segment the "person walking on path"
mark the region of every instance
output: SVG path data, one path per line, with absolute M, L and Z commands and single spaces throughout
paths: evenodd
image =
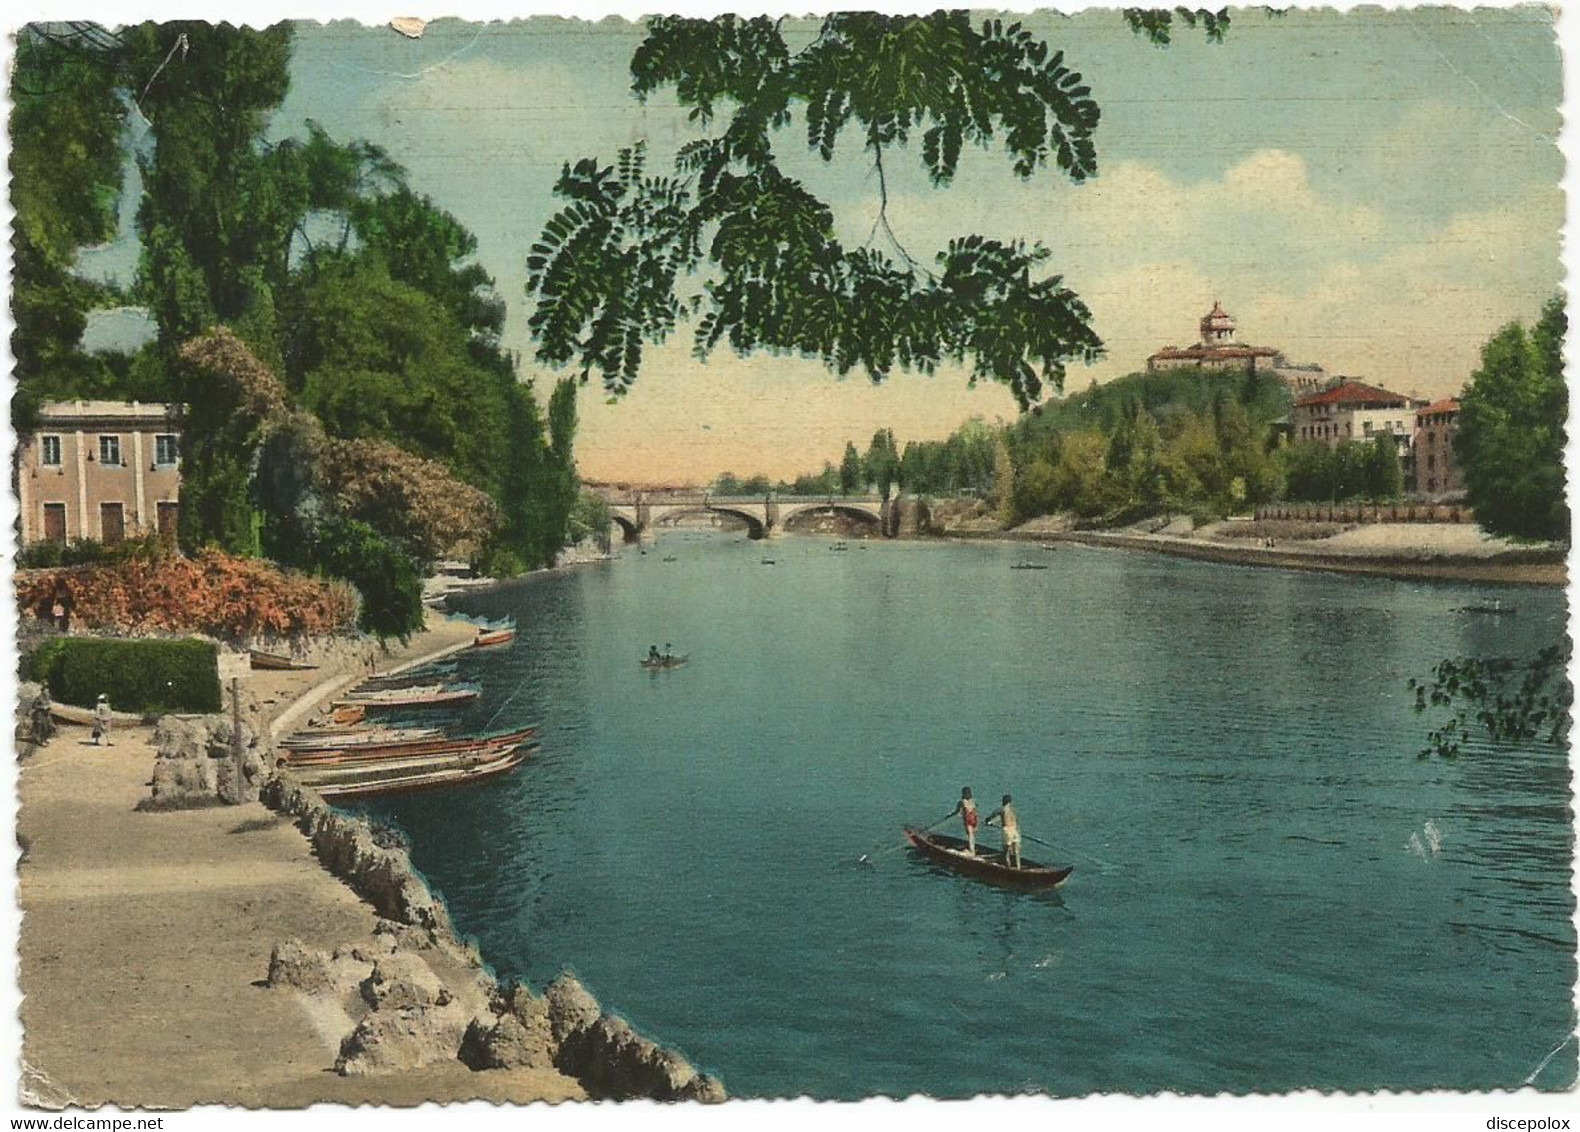
M 961 797 L 955 810 L 951 813 L 951 817 L 957 814 L 962 817 L 968 848 L 973 855 L 976 851 L 975 842 L 976 832 L 978 825 L 978 810 L 973 798 L 971 788 L 967 786 L 962 788 Z
M 93 713 L 93 725 L 92 736 L 94 745 L 100 745 L 101 738 L 104 746 L 114 746 L 111 738 L 112 712 L 106 694 L 101 693 L 98 697 Z
M 985 819 L 985 824 L 994 824 L 996 818 L 1003 830 L 1004 858 L 1006 865 L 1016 869 L 1021 868 L 1021 838 L 1017 816 L 1013 807 L 1011 795 L 1005 794 L 1000 808 L 996 810 Z

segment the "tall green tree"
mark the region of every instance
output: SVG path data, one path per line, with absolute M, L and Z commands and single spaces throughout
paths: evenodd
M 122 177 L 122 134 L 128 107 L 118 95 L 121 61 L 119 42 L 91 25 L 32 25 L 19 30 L 10 87 L 13 103 L 10 120 L 14 255 L 12 305 L 15 327 L 11 340 L 15 369 L 14 424 L 23 431 L 32 425 L 41 401 L 107 395 L 121 378 L 104 360 L 84 353 L 79 346 L 90 308 L 112 300 L 111 290 L 82 279 L 73 270 L 80 248 L 107 240 L 114 234 Z
M 1570 517 L 1565 495 L 1564 448 L 1568 397 L 1563 375 L 1562 347 L 1568 320 L 1561 296 L 1549 301 L 1535 327 L 1529 330 L 1517 322 L 1505 326 L 1483 346 L 1481 362 L 1462 398 L 1455 450 L 1463 470 L 1467 496 L 1480 524 L 1491 533 L 1531 539 L 1569 540 Z
M 864 470 L 861 458 L 853 442 L 848 442 L 839 468 L 839 483 L 841 494 L 848 496 L 862 484 Z
M 882 498 L 886 501 L 899 477 L 900 459 L 892 429 L 881 429 L 875 432 L 863 460 L 866 481 L 876 485 Z
M 261 30 L 191 21 L 141 24 L 122 33 L 133 72 L 151 76 L 138 101 L 155 140 L 150 155 L 139 158 L 145 191 L 137 216 L 142 252 L 137 289 L 158 324 L 161 343 L 170 351 L 219 322 L 234 325 L 272 309 L 270 264 L 297 221 L 288 196 L 281 193 L 261 143 L 270 117 L 287 92 L 293 33 L 287 23 Z M 255 343 L 263 334 L 242 335 Z
M 908 148 L 936 187 L 953 181 L 964 146 L 1001 144 L 1013 174 L 1024 179 L 1051 165 L 1077 183 L 1095 174 L 1098 104 L 1079 70 L 1020 24 L 942 10 L 922 17 L 843 12 L 827 16 L 796 46 L 779 19 L 653 17 L 630 65 L 638 98 L 668 89 L 708 133 L 680 147 L 671 177 L 648 173 L 642 146 L 622 151 L 610 165 L 589 156 L 565 167 L 554 188 L 566 205 L 549 220 L 528 259 L 537 356 L 550 365 L 574 364 L 584 380 L 597 373 L 611 392 L 623 392 L 638 376 L 646 344 L 663 342 L 685 317 L 699 315 L 692 345 L 702 357 L 724 342 L 740 353 L 766 349 L 815 357 L 840 375 L 858 369 L 877 383 L 898 368 L 930 373 L 946 361 L 968 366 L 973 379 L 1004 382 L 1024 407 L 1061 385 L 1067 361 L 1094 359 L 1102 349 L 1085 304 L 1046 268 L 1050 253 L 1040 245 L 968 233 L 919 258 L 902 244 L 889 224 L 886 163 Z M 774 144 L 793 127 L 822 162 L 833 162 L 840 138 L 851 135 L 870 164 L 878 196 L 878 220 L 867 243 L 853 248 L 838 239 L 831 207 L 780 166 Z M 1226 13 L 1131 9 L 1124 17 L 1137 32 L 1165 44 L 1177 17 L 1217 39 L 1229 21 Z M 699 293 L 681 279 L 699 271 L 706 277 Z

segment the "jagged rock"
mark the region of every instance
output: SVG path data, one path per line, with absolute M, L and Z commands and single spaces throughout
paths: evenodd
M 376 1010 L 412 1010 L 448 1004 L 453 997 L 426 963 L 418 956 L 409 953 L 398 952 L 378 958 L 360 988 L 363 999 Z
M 567 972 L 560 975 L 546 990 L 547 1010 L 554 1040 L 557 1045 L 562 1044 L 570 1037 L 592 1026 L 599 1018 L 602 1012 L 596 1000 L 576 978 Z
M 215 803 L 238 804 L 258 799 L 273 755 L 260 730 L 244 720 L 239 730 L 241 745 L 239 767 L 235 740 L 239 732 L 227 715 L 217 714 L 198 717 L 163 716 L 155 727 L 154 744 L 157 752 L 151 796 L 139 806 L 144 809 L 172 809 Z
M 276 945 L 271 954 L 267 983 L 271 988 L 288 987 L 312 995 L 337 997 L 367 978 L 372 970 L 373 964 L 358 957 L 355 950 L 339 949 L 332 953 L 306 947 L 298 941 L 292 940 Z
M 453 1007 L 418 1009 L 377 1009 L 366 1015 L 352 1032 L 342 1042 L 335 1068 L 341 1075 L 369 1075 L 407 1071 L 432 1063 L 456 1058 L 469 1020 Z
M 472 1021 L 463 1039 L 459 1056 L 472 1069 L 517 1068 L 548 1069 L 554 1066 L 552 1042 L 545 1016 L 537 1028 L 529 1027 L 513 1012 L 497 1017 L 477 1018 Z
M 288 987 L 312 994 L 332 993 L 334 989 L 334 956 L 320 950 L 308 948 L 298 941 L 292 940 L 276 945 L 271 952 L 267 980 L 270 988 Z
M 591 1096 L 618 1099 L 645 1097 L 666 1101 L 689 1100 L 720 1101 L 726 1098 L 721 1084 L 697 1071 L 686 1058 L 671 1050 L 664 1049 L 638 1034 L 622 1019 L 606 1014 L 590 1026 L 573 1033 L 557 1048 L 555 1064 L 562 1071 L 578 1078 Z

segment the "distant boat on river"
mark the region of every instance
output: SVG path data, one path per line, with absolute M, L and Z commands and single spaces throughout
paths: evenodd
M 1013 564 L 1010 569 L 1019 570 L 1045 570 L 1049 568 L 1045 563 L 1031 562 L 1027 561 Z
M 1511 616 L 1517 614 L 1517 607 L 1510 605 L 1503 605 L 1499 599 L 1495 599 L 1490 604 L 1470 605 L 1459 608 L 1458 612 L 1470 614 L 1481 614 L 1497 616 Z
M 639 663 L 644 668 L 653 671 L 676 669 L 685 665 L 689 658 L 689 654 L 678 656 L 651 658 L 644 658 Z

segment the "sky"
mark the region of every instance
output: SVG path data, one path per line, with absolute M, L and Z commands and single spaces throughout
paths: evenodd
M 1071 366 L 1066 392 L 1137 370 L 1158 347 L 1192 342 L 1199 317 L 1218 299 L 1237 318 L 1242 340 L 1283 349 L 1289 358 L 1432 399 L 1458 391 L 1476 366 L 1480 344 L 1510 319 L 1533 320 L 1561 282 L 1560 62 L 1549 9 L 1295 10 L 1280 18 L 1238 8 L 1222 45 L 1185 31 L 1165 50 L 1132 35 L 1113 10 L 1017 16 L 1084 74 L 1102 109 L 1096 178 L 1077 186 L 1051 168 L 1019 181 L 1002 150 L 968 151 L 952 186 L 931 188 L 915 152 L 889 157 L 890 220 L 902 243 L 921 260 L 961 233 L 1038 240 L 1053 252 L 1048 266 L 1087 302 L 1108 353 L 1098 364 Z M 666 91 L 641 104 L 629 92 L 628 64 L 642 25 L 612 18 L 596 23 L 542 17 L 511 22 L 435 21 L 419 40 L 349 22 L 299 25 L 289 94 L 270 126 L 273 136 L 301 133 L 311 117 L 338 139 L 365 138 L 389 149 L 412 183 L 478 234 L 480 259 L 510 306 L 505 338 L 542 391 L 555 374 L 533 363 L 524 286 L 528 248 L 557 204 L 550 190 L 562 164 L 587 155 L 611 162 L 618 148 L 645 139 L 655 167 L 699 132 Z M 859 373 L 839 380 L 815 361 L 717 351 L 705 364 L 692 358 L 687 327 L 654 350 L 630 394 L 610 405 L 596 379 L 583 389 L 577 462 L 588 479 L 703 482 L 721 471 L 788 477 L 838 459 L 848 438 L 862 448 L 880 426 L 905 440 L 941 438 L 969 417 L 1011 420 L 1018 410 L 1008 392 L 948 367 L 931 377 L 899 373 L 876 387 Z M 775 142 L 783 164 L 832 205 L 842 240 L 865 243 L 877 211 L 877 183 L 858 142 L 844 137 L 830 165 L 807 153 L 799 120 Z M 136 251 L 125 239 L 87 259 L 101 272 L 125 275 Z

